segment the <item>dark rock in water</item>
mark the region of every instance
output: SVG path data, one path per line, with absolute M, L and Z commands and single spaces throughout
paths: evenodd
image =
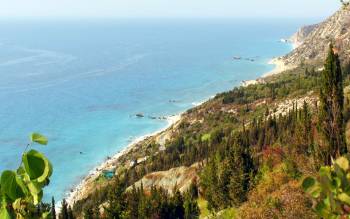
M 142 113 L 138 113 L 137 112 L 136 117 L 143 118 L 144 116 L 144 114 Z
M 83 152 L 80 152 L 80 154 L 83 154 Z
M 154 120 L 158 118 L 157 117 L 151 116 L 149 116 L 149 118 Z
M 245 58 L 246 61 L 250 61 L 253 62 L 256 61 L 252 58 Z
M 233 59 L 236 60 L 241 60 L 243 58 L 239 56 L 234 56 Z

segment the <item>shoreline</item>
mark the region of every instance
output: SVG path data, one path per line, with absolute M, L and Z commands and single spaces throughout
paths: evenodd
M 72 188 L 65 197 L 65 199 L 68 205 L 71 206 L 77 201 L 83 198 L 87 189 L 86 187 L 103 173 L 104 170 L 115 168 L 114 164 L 118 161 L 119 158 L 127 154 L 131 150 L 135 148 L 137 144 L 150 137 L 155 136 L 165 131 L 174 125 L 181 120 L 183 112 L 175 115 L 169 116 L 166 117 L 168 122 L 168 124 L 163 128 L 152 133 L 141 136 L 136 138 L 124 148 L 120 151 L 116 153 L 111 157 L 109 157 L 99 165 L 93 169 L 89 171 L 83 179 L 77 185 L 73 185 Z M 58 211 L 60 210 L 60 205 L 57 205 Z
M 77 185 L 73 185 L 72 188 L 65 198 L 68 205 L 71 206 L 77 201 L 85 197 L 88 190 L 88 185 L 90 184 L 102 174 L 104 170 L 109 170 L 114 168 L 119 158 L 125 155 L 133 149 L 141 142 L 148 138 L 153 137 L 160 134 L 164 132 L 170 128 L 181 120 L 182 116 L 186 111 L 167 117 L 168 124 L 163 128 L 152 133 L 141 136 L 135 139 L 130 143 L 123 149 L 107 159 L 88 173 Z M 274 69 L 268 72 L 262 74 L 262 76 L 254 80 L 250 80 L 242 81 L 241 86 L 248 86 L 254 84 L 263 83 L 265 78 L 270 76 L 275 75 L 292 68 L 291 66 L 286 66 L 284 62 L 281 60 L 281 56 L 270 60 L 267 64 L 271 65 L 275 65 Z M 207 98 L 207 99 L 193 103 L 192 102 L 193 108 L 200 106 L 212 98 L 211 97 Z M 295 43 L 293 43 L 293 48 L 295 47 Z
M 246 87 L 250 85 L 258 84 L 260 83 L 264 83 L 264 79 L 271 76 L 279 74 L 283 72 L 294 68 L 294 66 L 290 66 L 286 65 L 284 61 L 282 61 L 282 57 L 284 56 L 279 56 L 281 57 L 276 57 L 269 60 L 267 64 L 270 65 L 274 65 L 274 68 L 270 71 L 263 73 L 259 78 L 251 80 L 245 80 L 241 82 L 241 86 Z M 292 51 L 300 46 L 301 42 L 290 42 L 288 43 L 292 45 Z
M 256 85 L 254 84 L 264 83 L 264 79 L 271 76 L 279 74 L 285 71 L 294 68 L 291 66 L 287 66 L 281 59 L 281 57 L 276 57 L 278 58 L 274 58 L 269 61 L 268 62 L 269 65 L 275 65 L 274 69 L 273 69 L 270 71 L 262 74 L 259 78 L 251 80 L 245 80 L 241 82 L 241 86 L 246 87 L 250 85 Z

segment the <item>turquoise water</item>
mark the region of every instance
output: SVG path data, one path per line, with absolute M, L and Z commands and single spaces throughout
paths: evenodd
M 273 57 L 281 55 L 289 51 L 292 46 L 279 42 L 280 38 L 290 36 L 302 22 L 287 20 L 250 20 L 246 21 L 234 20 L 145 20 L 53 21 L 0 21 L 0 167 L 0 171 L 18 166 L 20 156 L 28 140 L 28 133 L 36 131 L 49 137 L 49 145 L 45 147 L 35 146 L 45 153 L 53 163 L 54 171 L 50 186 L 45 190 L 46 197 L 55 196 L 58 201 L 92 169 L 110 156 L 121 150 L 134 138 L 159 130 L 167 125 L 167 121 L 149 119 L 148 116 L 164 116 L 176 114 L 194 106 L 198 102 L 208 98 L 218 92 L 228 90 L 243 80 L 253 79 L 274 68 L 266 62 Z M 233 56 L 253 58 L 254 62 L 244 60 L 234 61 Z M 135 118 L 136 113 L 143 113 L 145 118 Z

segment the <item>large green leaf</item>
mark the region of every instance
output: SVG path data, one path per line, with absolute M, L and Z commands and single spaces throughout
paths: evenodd
M 10 199 L 15 200 L 18 198 L 24 197 L 25 195 L 23 189 L 25 187 L 24 185 L 18 177 L 15 172 L 7 170 L 3 172 L 1 176 L 1 188 L 2 190 Z
M 46 157 L 42 154 L 37 151 L 33 150 L 32 150 L 24 154 L 23 155 L 23 159 L 24 168 L 31 180 L 36 180 L 40 183 L 43 182 L 51 176 L 52 172 L 52 166 Z
M 30 136 L 30 140 L 33 142 L 35 142 L 42 145 L 47 145 L 48 141 L 48 139 L 44 136 L 38 133 L 32 133 Z
M 1 207 L 3 208 L 0 208 L 0 219 L 11 219 L 11 217 L 8 211 L 5 207 Z

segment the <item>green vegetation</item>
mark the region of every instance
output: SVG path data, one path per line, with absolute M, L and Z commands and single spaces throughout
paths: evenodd
M 343 77 L 339 57 L 333 52 L 333 47 L 331 44 L 328 56 L 322 73 L 320 95 L 319 120 L 319 126 L 318 124 L 319 131 L 322 137 L 321 148 L 322 148 L 321 155 L 326 164 L 331 164 L 331 159 L 347 152 L 347 148 L 345 140 L 345 127 L 343 115 L 344 107 Z
M 35 150 L 26 151 L 34 142 L 45 146 L 48 142 L 46 137 L 34 132 L 30 137 L 31 142 L 27 146 L 23 153 L 21 163 L 16 171 L 8 170 L 3 171 L 1 175 L 1 180 L 0 187 L 1 191 L 0 196 L 1 200 L 0 219 L 23 218 L 48 218 L 50 214 L 50 206 L 40 203 L 43 195 L 43 188 L 49 184 L 49 179 L 52 173 L 52 166 L 48 159 L 41 153 Z
M 321 167 L 317 178 L 312 177 L 308 177 L 304 179 L 302 184 L 303 188 L 314 200 L 314 210 L 321 218 L 344 218 L 350 216 L 350 186 L 349 159 L 348 155 L 344 157 L 339 156 L 347 153 L 347 148 L 345 138 L 345 127 L 343 113 L 344 104 L 343 81 L 339 58 L 333 51 L 332 45 L 322 75 L 322 87 L 320 93 L 320 110 L 318 119 L 319 121 L 319 129 L 322 135 L 324 147 L 322 148 L 323 158 L 325 162 L 328 166 Z
M 303 180 L 303 189 L 315 199 L 314 209 L 320 217 L 325 218 L 347 218 L 350 214 L 350 180 L 349 157 L 347 156 L 345 157 L 340 157 L 330 166 L 324 166 L 320 168 L 319 175 L 319 179 L 312 177 L 308 177 Z
M 104 213 L 100 215 L 98 209 L 84 209 L 84 217 L 88 218 L 155 218 L 194 219 L 199 217 L 199 208 L 196 200 L 198 196 L 197 189 L 191 189 L 183 195 L 177 188 L 174 188 L 172 196 L 166 191 L 161 188 L 152 187 L 148 194 L 144 189 L 143 189 L 142 183 L 140 188 L 132 187 L 131 191 L 125 191 L 125 182 L 117 180 L 115 186 L 109 189 L 107 196 L 107 200 L 104 206 Z

